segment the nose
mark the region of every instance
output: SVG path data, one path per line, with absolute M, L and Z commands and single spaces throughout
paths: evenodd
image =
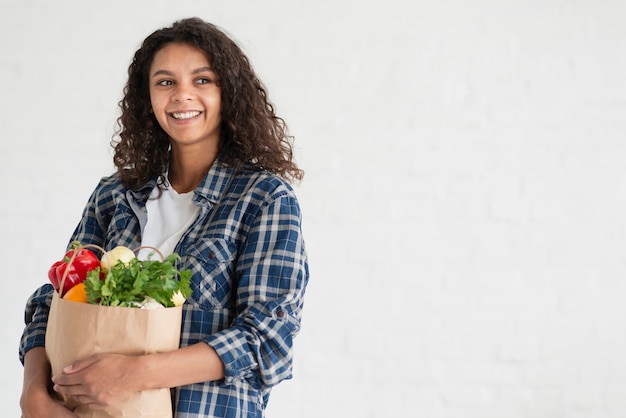
M 193 95 L 191 87 L 186 83 L 178 83 L 173 93 L 172 97 L 172 101 L 176 102 L 180 102 L 189 101 L 192 99 Z

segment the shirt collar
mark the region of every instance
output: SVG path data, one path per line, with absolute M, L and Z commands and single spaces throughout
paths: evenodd
M 205 177 L 194 191 L 194 201 L 198 204 L 204 206 L 208 204 L 215 204 L 220 201 L 234 175 L 234 169 L 221 162 L 218 158 L 212 165 Z
M 234 174 L 234 169 L 221 162 L 218 157 L 212 165 L 204 178 L 194 191 L 193 201 L 200 206 L 206 206 L 215 204 L 220 201 L 223 194 L 227 188 Z M 143 205 L 156 185 L 156 180 L 152 179 L 136 191 L 127 191 L 127 195 L 133 196 L 131 201 L 139 202 Z
M 152 191 L 156 185 L 156 180 L 154 179 L 149 181 L 142 186 L 136 190 L 127 190 L 126 193 L 127 197 L 131 203 L 136 202 L 141 202 L 142 206 L 145 203 Z

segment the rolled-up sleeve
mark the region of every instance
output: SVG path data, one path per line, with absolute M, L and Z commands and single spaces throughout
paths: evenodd
M 254 387 L 271 386 L 291 377 L 293 337 L 299 332 L 304 294 L 309 277 L 306 253 L 302 236 L 300 208 L 294 196 L 288 192 L 274 194 L 260 210 L 251 226 L 245 243 L 236 264 L 237 286 L 237 314 L 232 326 L 207 337 L 205 341 L 216 350 L 225 365 L 225 383 L 230 383 L 235 379 L 247 379 Z
M 37 347 L 41 347 L 45 345 L 45 338 L 48 316 L 54 288 L 49 284 L 45 284 L 36 290 L 29 298 L 26 304 L 25 311 L 25 327 L 20 341 L 19 352 L 19 358 L 23 365 L 25 354 L 31 349 Z

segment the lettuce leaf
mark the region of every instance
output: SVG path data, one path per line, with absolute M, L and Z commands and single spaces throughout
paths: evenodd
M 89 272 L 85 281 L 85 286 L 88 303 L 99 304 L 106 306 L 135 307 L 147 297 L 151 297 L 165 307 L 174 307 L 172 297 L 177 290 L 186 298 L 192 294 L 190 284 L 192 275 L 190 270 L 178 271 L 175 263 L 180 260 L 180 256 L 175 253 L 167 256 L 163 261 L 132 259 L 127 265 L 120 261 L 109 270 L 104 278 L 100 279 L 100 269 L 98 268 Z

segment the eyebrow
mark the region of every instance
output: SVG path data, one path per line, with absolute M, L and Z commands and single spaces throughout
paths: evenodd
M 193 73 L 191 74 L 197 74 L 205 72 L 211 72 L 215 73 L 213 69 L 209 67 L 200 67 L 191 72 Z M 161 75 L 173 76 L 176 75 L 172 72 L 167 70 L 158 70 L 151 76 L 153 77 Z

